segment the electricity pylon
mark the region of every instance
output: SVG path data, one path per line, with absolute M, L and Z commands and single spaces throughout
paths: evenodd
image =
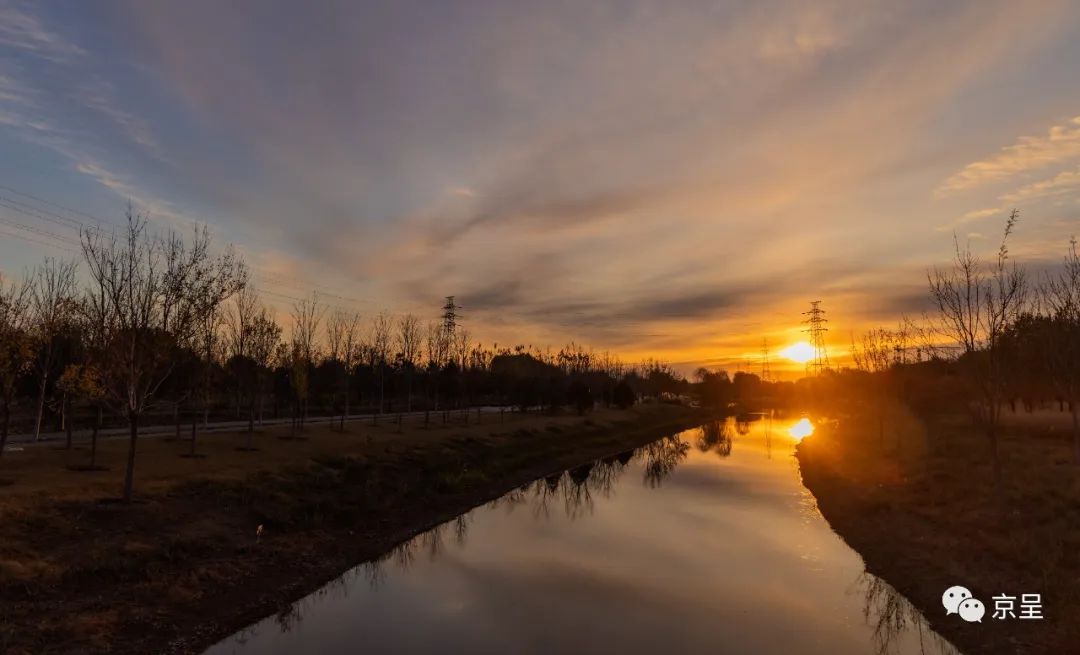
M 819 375 L 829 366 L 828 356 L 825 344 L 825 334 L 829 328 L 825 326 L 828 321 L 824 316 L 825 312 L 820 306 L 821 300 L 811 301 L 811 310 L 802 313 L 808 318 L 802 322 L 807 326 L 803 331 L 810 336 L 810 344 L 814 352 L 814 357 L 807 364 L 807 372 Z
M 443 331 L 447 338 L 451 338 L 455 335 L 457 323 L 457 311 L 459 308 L 455 302 L 455 296 L 445 296 L 445 303 L 443 309 Z
M 767 382 L 771 381 L 770 355 L 767 338 L 763 338 L 762 359 L 762 370 L 761 379 L 763 382 Z

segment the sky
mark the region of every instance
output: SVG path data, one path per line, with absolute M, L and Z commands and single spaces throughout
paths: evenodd
M 829 314 L 830 344 L 840 355 L 853 333 L 927 310 L 926 269 L 949 262 L 955 236 L 978 252 L 993 253 L 1009 209 L 1022 212 L 1011 253 L 1034 267 L 1060 260 L 1080 223 L 1080 6 L 1069 2 L 821 2 L 406 0 L 391 2 L 0 2 L 0 271 L 14 276 L 46 257 L 76 257 L 79 224 L 116 225 L 130 200 L 163 231 L 207 224 L 219 244 L 234 243 L 251 265 L 254 283 L 284 322 L 293 300 L 317 292 L 321 302 L 369 316 L 383 310 L 436 318 L 444 296 L 455 294 L 471 336 L 484 343 L 560 346 L 572 340 L 634 360 L 655 355 L 687 371 L 699 365 L 758 371 L 763 338 L 776 350 L 801 339 L 801 313 L 816 299 Z

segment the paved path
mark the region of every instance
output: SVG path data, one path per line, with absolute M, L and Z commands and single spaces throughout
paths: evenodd
M 66 441 L 66 432 L 42 432 L 36 443 L 32 433 L 15 434 L 9 435 L 7 450 L 20 450 L 24 447 L 29 447 Z M 248 420 L 232 420 L 230 421 L 217 421 L 199 425 L 200 434 L 216 432 L 233 432 L 247 430 Z M 139 437 L 152 437 L 176 435 L 176 425 L 171 423 L 140 426 Z M 125 438 L 129 436 L 128 428 L 125 426 L 98 430 L 99 439 L 112 439 Z M 255 427 L 263 427 L 291 424 L 291 418 L 256 420 Z M 305 424 L 327 423 L 341 421 L 341 416 L 317 416 L 307 418 Z M 73 430 L 72 437 L 75 442 L 89 440 L 93 432 L 89 429 Z M 372 420 L 372 413 L 350 414 L 346 419 L 347 423 Z M 392 422 L 397 421 L 398 413 L 383 413 L 380 418 L 380 422 Z M 485 413 L 495 413 L 509 409 L 496 406 L 481 406 L 480 410 Z M 401 412 L 402 418 L 423 416 L 425 412 L 421 411 Z M 190 421 L 181 424 L 181 438 L 190 434 Z M 442 411 L 431 411 L 434 422 Z M 479 408 L 474 407 L 469 409 L 470 414 Z M 462 410 L 451 410 L 452 414 Z

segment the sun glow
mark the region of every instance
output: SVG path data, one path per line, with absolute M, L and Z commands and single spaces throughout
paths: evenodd
M 808 436 L 812 435 L 814 431 L 814 427 L 812 423 L 809 419 L 804 417 L 791 426 L 788 430 L 788 434 L 793 438 L 799 441 Z
M 794 362 L 804 364 L 814 359 L 815 355 L 815 351 L 812 345 L 805 341 L 801 341 L 787 347 L 780 351 L 780 355 Z

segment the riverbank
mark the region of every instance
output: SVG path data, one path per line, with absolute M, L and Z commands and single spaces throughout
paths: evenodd
M 197 653 L 223 637 L 309 593 L 356 564 L 375 557 L 413 535 L 536 478 L 635 447 L 702 421 L 699 410 L 654 404 L 623 411 L 601 410 L 585 416 L 484 416 L 480 424 L 457 415 L 445 426 L 436 418 L 428 429 L 419 418 L 402 426 L 385 419 L 378 426 L 349 424 L 344 434 L 322 425 L 306 430 L 303 440 L 287 439 L 287 428 L 267 430 L 251 437 L 243 433 L 209 435 L 197 444 L 197 457 L 181 457 L 189 449 L 186 443 L 149 438 L 140 444 L 137 501 L 128 507 L 111 501 L 118 491 L 124 441 L 103 441 L 99 460 L 110 470 L 81 473 L 64 468 L 88 455 L 45 447 L 4 454 L 0 474 L 8 481 L 0 508 L 0 652 Z
M 964 420 L 940 421 L 930 428 L 909 416 L 899 416 L 889 423 L 884 442 L 879 439 L 876 422 L 853 419 L 823 424 L 796 449 L 803 480 L 834 530 L 863 556 L 867 569 L 896 587 L 923 613 L 934 629 L 967 654 L 1011 655 L 1074 651 L 1080 640 L 1080 482 L 1080 468 L 1073 463 L 1067 432 L 1033 424 L 1014 424 L 1005 429 L 1001 441 L 1004 483 L 1001 503 L 995 499 L 991 462 L 985 438 Z M 946 616 L 941 600 L 944 590 L 953 585 L 963 585 L 986 604 L 987 612 L 981 623 L 967 623 L 955 615 Z M 1003 594 L 1017 596 L 1016 607 L 1019 616 L 1021 594 L 1041 594 L 1043 620 L 993 619 L 994 597 Z

